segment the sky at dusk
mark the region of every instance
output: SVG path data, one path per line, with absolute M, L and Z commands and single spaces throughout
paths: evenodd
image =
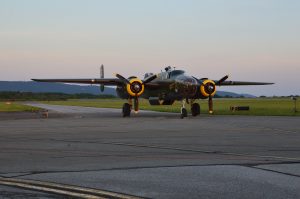
M 251 0 L 247 1 L 235 0 L 139 0 L 47 0 L 0 0 L 0 80 L 21 81 L 27 81 L 33 78 L 93 78 L 99 76 L 99 65 L 104 64 L 106 77 L 112 77 L 115 72 L 128 76 L 136 75 L 142 78 L 145 72 L 158 72 L 165 67 L 170 65 L 184 70 L 189 74 L 200 78 L 204 77 L 218 79 L 229 73 L 231 80 L 275 82 L 273 86 L 227 87 L 222 87 L 221 90 L 258 95 L 283 95 L 300 94 L 300 1 L 294 0 Z

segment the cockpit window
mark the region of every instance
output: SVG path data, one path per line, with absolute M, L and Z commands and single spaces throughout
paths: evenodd
M 184 74 L 185 72 L 182 70 L 175 70 L 170 73 L 170 77 L 172 77 Z

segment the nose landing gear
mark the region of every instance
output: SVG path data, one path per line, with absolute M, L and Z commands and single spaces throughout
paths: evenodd
M 199 103 L 194 103 L 194 100 L 191 100 L 190 102 L 191 106 L 191 110 L 192 116 L 196 117 L 196 116 L 200 115 L 200 107 Z M 181 119 L 182 119 L 188 116 L 188 113 L 186 108 L 185 107 L 186 102 L 187 104 L 187 100 L 183 100 L 182 102 L 181 113 Z
M 187 113 L 188 115 L 187 110 L 187 109 L 182 107 L 181 110 L 181 119 L 185 118 L 186 116 L 187 118 Z
M 186 116 L 187 118 L 187 109 L 185 108 L 186 100 L 185 98 L 184 100 L 182 100 L 181 114 L 181 119 L 185 118 Z

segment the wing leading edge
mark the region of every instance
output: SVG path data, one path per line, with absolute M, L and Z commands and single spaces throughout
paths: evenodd
M 114 85 L 122 85 L 125 83 L 124 82 L 117 78 L 104 78 L 102 79 L 32 79 L 33 81 L 40 82 L 52 82 L 69 83 L 88 84 L 93 84 Z M 256 85 L 270 85 L 275 83 L 259 82 L 255 82 L 237 81 L 225 81 L 221 83 L 220 86 L 237 86 Z M 167 84 L 167 85 L 173 83 L 173 81 L 160 81 L 162 82 L 149 83 L 149 86 L 151 86 L 158 87 Z M 218 82 L 218 80 L 214 80 L 214 82 Z
M 33 81 L 40 82 L 52 82 L 69 83 L 86 84 L 94 84 L 111 85 L 122 85 L 123 83 L 120 79 L 116 78 L 104 78 L 102 79 L 32 79 Z
M 275 83 L 259 82 L 254 82 L 238 81 L 225 81 L 221 83 L 220 86 L 245 86 L 250 85 L 248 86 L 255 85 L 271 85 Z M 215 82 L 217 82 L 216 80 Z
M 118 78 L 102 78 L 100 79 L 31 79 L 32 81 L 41 82 L 48 82 L 67 83 L 86 84 L 98 84 L 110 86 L 119 86 L 124 85 L 124 82 Z M 157 81 L 154 83 L 151 82 L 146 84 L 145 87 L 155 89 L 163 87 L 167 87 L 172 83 L 174 83 L 174 80 L 166 80 L 162 81 Z

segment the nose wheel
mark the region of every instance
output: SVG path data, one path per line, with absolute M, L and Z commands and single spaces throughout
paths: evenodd
M 187 109 L 183 107 L 181 109 L 181 119 L 185 118 L 186 116 L 187 118 L 188 112 L 187 114 Z

